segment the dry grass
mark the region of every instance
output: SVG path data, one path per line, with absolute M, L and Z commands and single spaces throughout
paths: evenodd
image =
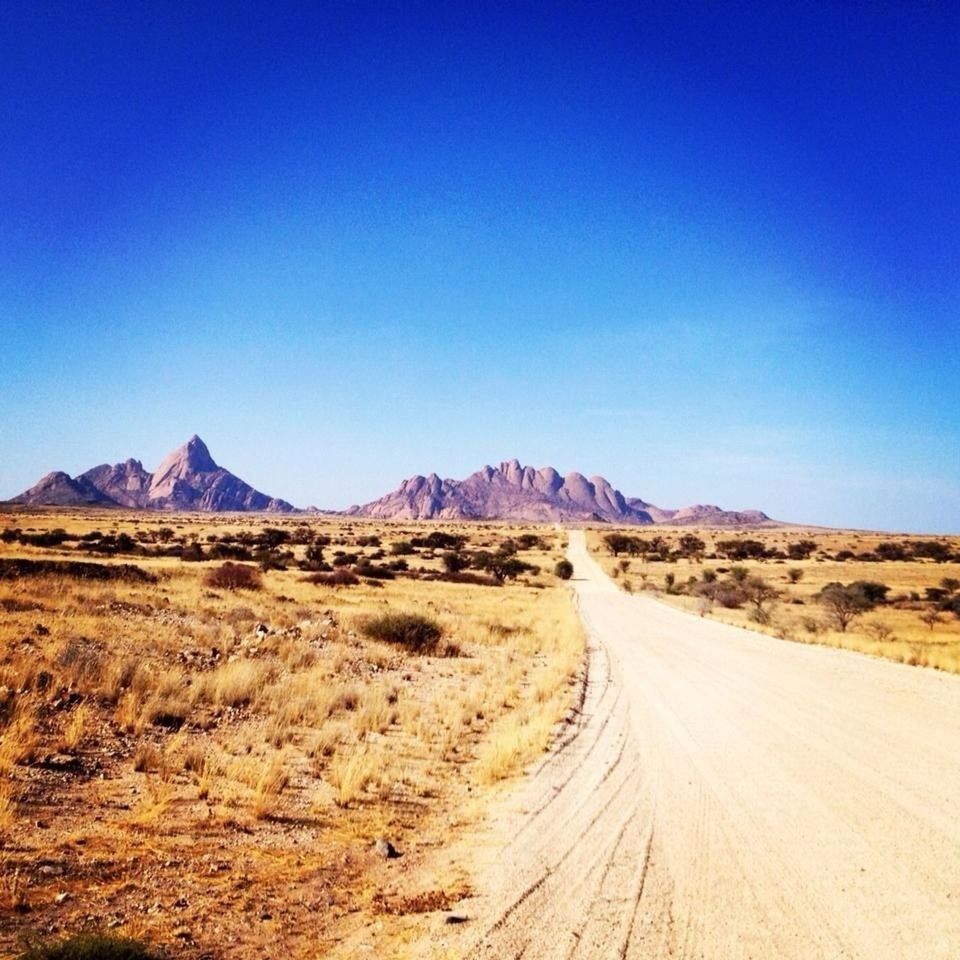
M 17 820 L 17 805 L 13 785 L 9 782 L 0 781 L 0 838 L 10 835 Z
M 543 752 L 556 720 L 567 711 L 584 644 L 567 590 L 552 573 L 565 542 L 553 530 L 536 530 L 547 544 L 521 553 L 522 559 L 541 568 L 499 588 L 418 578 L 443 571 L 442 551 L 421 547 L 404 558 L 413 573 L 333 591 L 308 582 L 297 564 L 306 557 L 306 542 L 293 542 L 287 569 L 264 571 L 260 591 L 231 591 L 204 583 L 209 564 L 155 556 L 87 556 L 83 540 L 47 548 L 0 542 L 0 555 L 138 564 L 156 580 L 91 582 L 48 575 L 0 581 L 0 841 L 22 883 L 30 882 L 32 912 L 14 917 L 0 909 L 0 955 L 29 930 L 72 929 L 93 913 L 159 942 L 171 942 L 181 926 L 191 932 L 176 948 L 188 960 L 223 949 L 242 960 L 276 950 L 310 957 L 340 929 L 370 918 L 377 864 L 356 851 L 384 833 L 404 846 L 411 859 L 438 847 L 453 822 L 461 828 L 479 814 L 477 785 L 501 782 Z M 322 536 L 327 561 L 340 549 L 379 565 L 391 560 L 390 542 L 423 538 L 437 526 L 300 518 L 161 516 L 81 512 L 7 515 L 6 525 L 34 533 L 60 526 L 72 533 L 125 533 L 146 548 L 178 542 L 221 543 L 227 537 L 257 537 L 264 526 L 281 528 L 294 538 Z M 440 643 L 397 645 L 366 636 L 362 626 L 383 615 L 419 614 L 438 626 Z M 467 538 L 467 550 L 491 550 L 524 527 L 442 524 Z M 68 768 L 46 767 L 45 756 L 70 754 Z M 283 917 L 283 924 L 255 919 L 264 914 Z
M 262 772 L 255 785 L 252 809 L 253 814 L 256 819 L 264 819 L 275 813 L 280 796 L 289 783 L 290 777 L 286 769 L 286 759 L 283 753 L 277 753 L 266 762 Z
M 346 807 L 361 797 L 369 785 L 375 780 L 383 762 L 384 757 L 364 743 L 347 753 L 338 753 L 330 765 L 328 773 L 330 781 L 336 791 L 335 798 L 338 806 Z
M 224 664 L 207 677 L 204 687 L 205 694 L 216 706 L 231 707 L 241 707 L 249 705 L 254 699 L 258 692 L 266 684 L 268 669 L 264 664 L 246 660 L 240 660 Z

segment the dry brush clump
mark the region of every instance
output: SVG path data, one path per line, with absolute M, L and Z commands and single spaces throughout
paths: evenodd
M 217 568 L 209 570 L 204 576 L 203 581 L 206 586 L 216 589 L 237 590 L 249 590 L 254 591 L 262 589 L 263 579 L 261 572 L 256 567 L 240 563 L 235 563 L 227 561 Z
M 390 611 L 364 621 L 361 628 L 366 636 L 379 641 L 399 646 L 411 653 L 420 654 L 429 654 L 437 651 L 443 635 L 442 627 L 434 620 L 420 614 L 397 611 Z

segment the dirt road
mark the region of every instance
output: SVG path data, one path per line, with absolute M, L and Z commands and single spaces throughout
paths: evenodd
M 960 678 L 835 650 L 780 641 L 678 612 L 649 599 L 621 594 L 587 555 L 582 533 L 574 531 L 570 547 L 578 602 L 592 641 L 590 676 L 582 712 L 564 745 L 533 774 L 505 812 L 478 869 L 479 897 L 463 906 L 470 922 L 443 930 L 433 943 L 451 954 L 485 958 L 768 958 L 957 959 L 960 955 Z

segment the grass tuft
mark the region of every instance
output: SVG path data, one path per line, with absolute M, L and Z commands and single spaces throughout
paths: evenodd
M 126 938 L 94 934 L 83 934 L 54 942 L 30 946 L 16 960 L 162 960 L 162 955 L 153 951 L 141 942 Z

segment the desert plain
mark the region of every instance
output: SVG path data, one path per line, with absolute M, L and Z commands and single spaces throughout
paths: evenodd
M 509 917 L 527 931 L 539 921 L 529 911 L 564 872 L 536 872 L 558 848 L 584 884 L 596 873 L 595 903 L 612 903 L 604 885 L 654 870 L 639 798 L 656 793 L 646 778 L 673 755 L 644 756 L 637 717 L 652 701 L 648 690 L 627 715 L 625 694 L 602 699 L 614 686 L 611 655 L 578 614 L 596 584 L 678 607 L 668 636 L 680 636 L 699 620 L 750 630 L 747 650 L 814 644 L 847 648 L 841 656 L 898 660 L 899 669 L 946 674 L 960 671 L 960 540 L 784 527 L 737 529 L 596 526 L 585 532 L 524 523 L 406 522 L 332 516 L 222 515 L 38 509 L 7 511 L 0 520 L 0 952 L 15 958 L 29 945 L 86 931 L 133 938 L 173 957 L 491 956 L 520 942 Z M 560 911 L 572 925 L 569 944 L 528 943 L 530 956 L 559 956 L 581 943 L 583 956 L 633 955 L 682 956 L 720 941 L 655 939 L 674 922 L 653 912 L 644 941 L 638 913 L 591 908 L 579 929 L 576 905 L 556 897 L 536 909 Z M 617 642 L 643 643 L 643 619 L 629 606 L 616 621 Z M 832 586 L 863 594 L 846 619 L 825 598 Z M 595 862 L 572 856 L 581 832 L 597 831 Z M 576 762 L 578 742 L 600 743 L 590 764 Z M 723 660 L 724 643 L 704 634 L 708 659 Z M 691 651 L 691 677 L 711 662 Z M 562 561 L 575 545 L 573 579 Z

